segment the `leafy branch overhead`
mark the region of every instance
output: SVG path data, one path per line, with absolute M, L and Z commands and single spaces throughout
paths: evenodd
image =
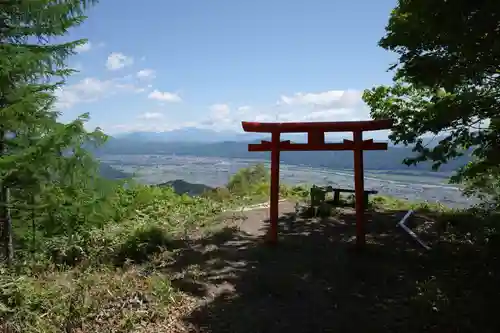
M 398 54 L 398 60 L 391 68 L 394 72 L 394 84 L 390 86 L 378 86 L 364 92 L 363 99 L 369 105 L 373 119 L 390 118 L 395 120 L 395 126 L 390 138 L 394 142 L 414 146 L 415 156 L 405 159 L 405 163 L 411 165 L 427 160 L 433 161 L 433 169 L 462 154 L 472 154 L 473 160 L 461 169 L 451 181 L 469 181 L 494 174 L 500 175 L 500 103 L 500 2 L 493 0 L 474 1 L 420 0 L 401 0 L 391 14 L 385 35 L 379 42 L 380 47 Z M 424 146 L 420 137 L 426 134 L 445 135 L 434 148 Z

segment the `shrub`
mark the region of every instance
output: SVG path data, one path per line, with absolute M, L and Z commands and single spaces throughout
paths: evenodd
M 241 196 L 246 194 L 255 193 L 259 191 L 263 192 L 264 188 L 263 184 L 268 184 L 270 177 L 268 172 L 263 164 L 258 164 L 247 168 L 240 169 L 235 175 L 233 175 L 230 179 L 227 185 L 228 190 L 233 194 Z

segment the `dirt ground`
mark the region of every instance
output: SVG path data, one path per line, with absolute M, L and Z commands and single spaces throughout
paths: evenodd
M 334 216 L 324 219 L 317 218 L 311 219 L 296 216 L 294 202 L 281 202 L 280 206 L 279 243 L 273 247 L 264 242 L 269 217 L 267 208 L 235 213 L 231 223 L 209 236 L 194 240 L 190 246 L 178 251 L 173 261 L 166 269 L 175 273 L 174 286 L 196 299 L 196 306 L 182 318 L 184 332 L 240 333 L 248 332 L 494 332 L 498 326 L 497 318 L 488 318 L 482 308 L 492 306 L 491 299 L 477 291 L 478 284 L 498 282 L 478 279 L 476 262 L 473 258 L 474 249 L 438 244 L 430 251 L 423 250 L 395 225 L 407 213 L 403 211 L 367 211 L 367 244 L 364 251 L 355 250 L 355 217 L 352 208 L 338 208 Z M 470 327 L 452 318 L 470 317 Z M 425 220 L 426 216 L 414 216 L 414 220 Z M 472 258 L 464 263 L 463 256 Z M 479 305 L 471 309 L 470 303 Z

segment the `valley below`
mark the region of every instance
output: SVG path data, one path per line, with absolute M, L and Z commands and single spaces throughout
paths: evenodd
M 237 172 L 240 168 L 244 168 L 260 162 L 268 166 L 268 160 L 228 158 L 167 155 L 111 154 L 100 155 L 100 160 L 118 170 L 134 175 L 135 179 L 144 184 L 158 184 L 180 179 L 190 183 L 202 184 L 212 187 L 224 186 L 228 181 L 230 176 Z M 460 208 L 469 206 L 476 201 L 462 195 L 459 187 L 447 183 L 450 173 L 425 171 L 408 168 L 395 170 L 365 170 L 365 189 L 378 190 L 380 194 L 415 201 L 439 202 L 449 207 Z M 329 185 L 345 188 L 354 188 L 353 171 L 348 169 L 335 169 L 282 164 L 280 170 L 280 182 L 290 185 L 306 184 Z

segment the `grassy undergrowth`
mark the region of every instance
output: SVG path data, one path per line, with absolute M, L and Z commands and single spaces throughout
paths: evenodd
M 180 317 L 179 312 L 187 312 L 193 307 L 194 301 L 172 286 L 170 274 L 156 268 L 174 258 L 170 255 L 177 249 L 190 246 L 189 236 L 194 234 L 207 236 L 224 222 L 219 218 L 224 210 L 266 200 L 268 196 L 268 182 L 258 177 L 235 190 L 237 186 L 222 188 L 198 197 L 179 196 L 169 187 L 138 186 L 128 190 L 116 202 L 117 217 L 96 227 L 74 233 L 39 238 L 36 251 L 19 249 L 18 260 L 12 268 L 0 268 L 0 328 L 8 332 L 118 332 L 137 332 L 144 331 L 175 332 L 175 319 Z M 379 210 L 412 209 L 433 214 L 442 220 L 454 220 L 456 232 L 472 234 L 472 230 L 490 228 L 486 234 L 490 235 L 495 231 L 488 226 L 476 222 L 489 220 L 477 212 L 465 212 L 453 211 L 439 205 L 418 204 L 391 198 L 376 196 L 371 201 L 373 208 Z M 295 199 L 304 199 L 308 193 L 307 187 L 283 187 L 280 196 Z M 469 241 L 480 241 L 471 236 Z M 465 224 L 470 230 L 462 230 Z
M 191 235 L 205 236 L 224 222 L 220 218 L 222 211 L 266 201 L 269 195 L 266 175 L 259 166 L 243 170 L 232 179 L 226 188 L 220 188 L 198 197 L 176 194 L 171 187 L 163 187 L 135 185 L 109 193 L 103 209 L 91 216 L 79 211 L 81 215 L 74 218 L 77 224 L 60 231 L 48 233 L 45 226 L 50 218 L 40 212 L 32 222 L 38 224 L 32 229 L 27 227 L 29 220 L 14 221 L 17 250 L 15 263 L 9 268 L 0 266 L 0 328 L 10 332 L 89 332 L 97 329 L 101 332 L 169 329 L 164 325 L 173 325 L 171 311 L 179 311 L 189 305 L 170 284 L 170 277 L 164 273 L 149 272 L 148 268 L 153 260 L 168 260 L 170 253 L 178 248 L 187 246 Z

